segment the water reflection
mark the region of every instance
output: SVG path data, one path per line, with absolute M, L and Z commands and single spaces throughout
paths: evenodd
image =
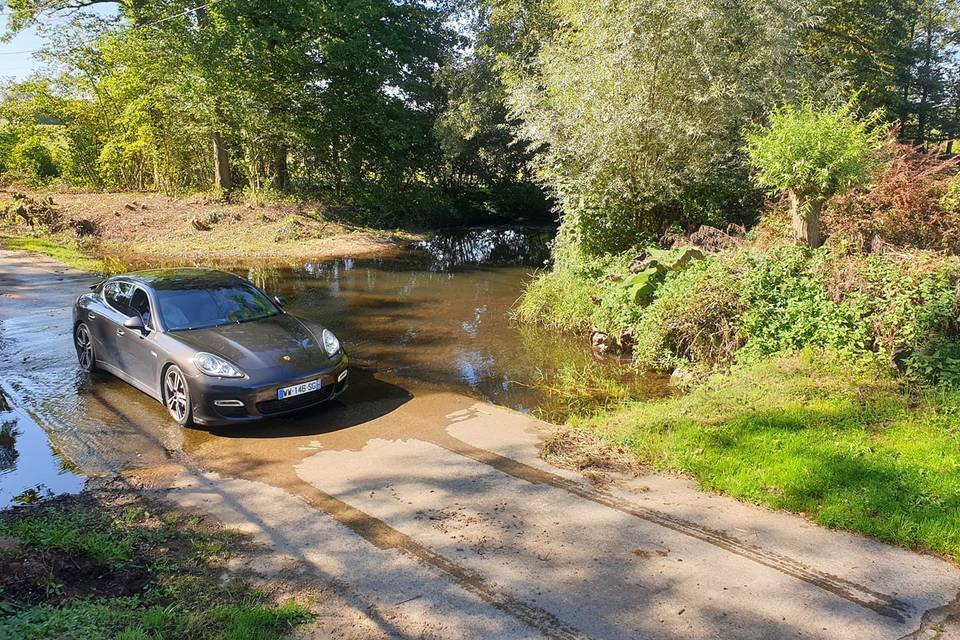
M 0 415 L 0 508 L 15 504 L 26 504 L 54 494 L 77 492 L 83 488 L 84 479 L 63 462 L 51 445 L 46 433 L 27 416 L 8 411 Z
M 473 265 L 496 266 L 518 265 L 533 266 L 543 266 L 549 257 L 549 247 L 553 231 L 522 228 L 508 229 L 486 228 L 444 233 L 415 244 L 415 248 L 420 254 L 426 268 L 431 271 L 448 271 Z
M 21 435 L 20 431 L 16 429 L 17 422 L 14 420 L 5 420 L 0 425 L 0 474 L 7 472 L 13 469 L 16 463 L 19 453 L 16 447 L 16 438 Z

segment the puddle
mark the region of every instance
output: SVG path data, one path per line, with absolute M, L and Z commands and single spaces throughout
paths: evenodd
M 85 479 L 66 459 L 55 451 L 46 432 L 31 419 L 18 411 L 8 410 L 0 412 L 0 509 L 15 504 L 28 504 L 56 494 L 78 492 L 83 488 Z
M 548 259 L 551 234 L 541 230 L 511 229 L 478 229 L 443 235 L 418 244 L 413 252 L 401 259 L 341 259 L 281 268 L 259 267 L 233 268 L 269 292 L 286 297 L 288 312 L 327 325 L 340 336 L 353 360 L 394 376 L 435 384 L 552 420 L 561 420 L 577 404 L 599 401 L 604 384 L 597 384 L 598 379 L 625 385 L 633 396 L 662 395 L 667 389 L 665 377 L 657 375 L 638 376 L 628 372 L 616 358 L 597 359 L 585 338 L 562 334 L 546 328 L 517 326 L 509 314 L 533 272 Z

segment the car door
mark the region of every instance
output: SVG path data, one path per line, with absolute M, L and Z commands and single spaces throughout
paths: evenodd
M 158 361 L 155 343 L 156 325 L 149 297 L 145 289 L 137 285 L 133 285 L 124 312 L 126 317 L 140 317 L 144 325 L 144 331 L 132 330 L 122 326 L 115 334 L 121 368 L 130 376 L 155 392 L 158 386 Z
M 117 343 L 117 332 L 121 330 L 126 317 L 121 311 L 126 307 L 132 287 L 130 282 L 115 280 L 111 280 L 104 284 L 101 290 L 101 297 L 104 304 L 99 305 L 98 312 L 88 311 L 88 317 L 94 337 L 97 359 L 109 366 L 122 368 Z

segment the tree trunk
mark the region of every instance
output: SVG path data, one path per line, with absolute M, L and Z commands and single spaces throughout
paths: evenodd
M 287 145 L 283 144 L 278 146 L 275 150 L 272 172 L 272 184 L 273 188 L 279 191 L 285 191 L 289 185 L 288 158 L 288 150 Z
M 824 202 L 824 198 L 814 197 L 803 197 L 794 190 L 788 192 L 790 203 L 790 207 L 795 240 L 797 244 L 817 248 L 823 244 L 820 225 L 820 215 Z
M 214 133 L 213 137 L 214 159 L 214 187 L 227 191 L 231 190 L 233 186 L 229 152 L 220 133 Z

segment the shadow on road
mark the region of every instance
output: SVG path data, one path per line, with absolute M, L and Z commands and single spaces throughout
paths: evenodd
M 200 427 L 193 428 L 221 438 L 272 438 L 295 437 L 325 434 L 365 424 L 392 412 L 413 399 L 412 394 L 400 386 L 377 379 L 373 370 L 360 368 L 350 368 L 350 388 L 341 396 L 335 400 L 292 415 L 265 420 L 247 425 Z

